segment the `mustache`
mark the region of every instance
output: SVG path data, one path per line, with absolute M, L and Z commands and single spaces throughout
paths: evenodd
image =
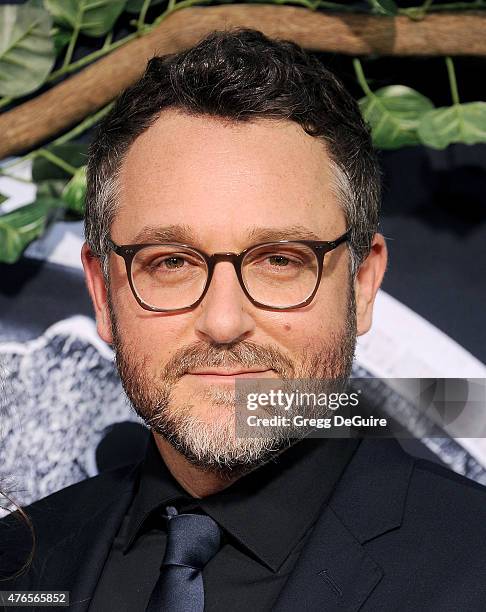
M 175 352 L 165 366 L 162 375 L 164 379 L 174 382 L 193 369 L 205 367 L 233 367 L 274 369 L 281 377 L 292 377 L 295 369 L 293 362 L 272 345 L 261 346 L 249 341 L 240 341 L 232 344 L 218 345 L 209 345 L 201 341 L 194 343 Z

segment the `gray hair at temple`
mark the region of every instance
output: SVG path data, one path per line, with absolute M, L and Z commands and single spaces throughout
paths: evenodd
M 241 28 L 225 31 L 215 31 L 194 46 L 179 53 L 151 58 L 140 80 L 121 94 L 110 111 L 99 125 L 88 154 L 85 239 L 93 254 L 101 259 L 105 281 L 109 284 L 107 239 L 116 214 L 119 191 L 119 172 L 124 158 L 135 139 L 151 126 L 165 109 L 174 108 L 195 116 L 209 116 L 237 122 L 251 121 L 260 118 L 295 121 L 308 134 L 322 140 L 331 161 L 335 193 L 343 209 L 350 233 L 351 273 L 355 274 L 360 265 L 369 253 L 373 236 L 377 229 L 381 187 L 379 166 L 371 141 L 369 129 L 362 117 L 356 102 L 338 79 L 315 58 L 293 42 L 270 39 L 257 30 Z

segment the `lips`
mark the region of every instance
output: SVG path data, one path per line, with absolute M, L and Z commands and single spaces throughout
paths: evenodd
M 249 376 L 261 374 L 262 372 L 266 372 L 270 371 L 269 369 L 251 370 L 233 370 L 211 369 L 191 372 L 188 373 L 192 375 L 205 376 L 220 376 L 224 377 L 245 376 Z

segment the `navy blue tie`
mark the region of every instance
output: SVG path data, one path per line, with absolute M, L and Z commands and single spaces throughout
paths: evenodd
M 159 577 L 151 595 L 146 612 L 204 612 L 204 591 L 202 573 L 202 569 L 217 552 L 221 544 L 221 533 L 218 525 L 212 518 L 206 515 L 194 514 L 178 514 L 174 507 L 168 505 L 166 509 L 168 520 L 166 549 Z

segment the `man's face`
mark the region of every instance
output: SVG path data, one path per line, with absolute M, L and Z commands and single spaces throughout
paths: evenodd
M 356 331 L 353 284 L 349 276 L 349 251 L 346 244 L 327 254 L 319 290 L 310 305 L 289 311 L 265 310 L 254 306 L 243 293 L 231 262 L 217 263 L 211 285 L 202 302 L 194 310 L 171 314 L 150 312 L 141 308 L 130 290 L 123 260 L 112 253 L 110 257 L 111 288 L 98 316 L 98 329 L 102 339 L 113 344 L 123 387 L 136 410 L 156 432 L 168 439 L 191 463 L 225 473 L 251 469 L 288 444 L 283 433 L 281 439 L 238 439 L 234 430 L 234 376 L 197 374 L 203 370 L 252 371 L 251 377 L 327 378 L 349 374 L 354 351 Z M 115 244 L 130 244 L 144 227 L 186 226 L 197 239 L 190 244 L 209 254 L 216 252 L 239 252 L 253 244 L 273 239 L 253 240 L 250 231 L 267 227 L 270 232 L 297 226 L 323 240 L 334 240 L 347 230 L 344 215 L 333 191 L 329 159 L 322 142 L 306 134 L 295 122 L 260 120 L 246 123 L 226 123 L 220 119 L 189 116 L 169 109 L 131 147 L 121 169 L 119 208 L 110 234 Z

